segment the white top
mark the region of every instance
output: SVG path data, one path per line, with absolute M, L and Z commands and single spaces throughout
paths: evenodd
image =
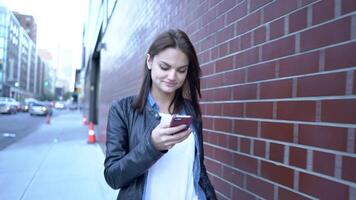
M 166 153 L 148 170 L 148 174 L 144 191 L 144 200 L 163 200 L 167 199 L 174 200 L 198 200 L 194 187 L 193 167 L 195 151 L 195 142 L 194 135 L 190 134 L 188 138 L 180 143 L 175 145 Z M 169 123 L 172 117 L 172 116 L 168 114 L 160 113 L 161 118 L 161 122 L 165 123 Z

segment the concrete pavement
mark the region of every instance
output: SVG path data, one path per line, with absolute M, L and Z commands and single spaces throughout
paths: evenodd
M 105 182 L 103 175 L 103 166 L 104 156 L 98 144 L 87 144 L 88 130 L 88 126 L 83 126 L 81 123 L 82 118 L 80 112 L 65 112 L 52 119 L 50 125 L 44 124 L 36 131 L 18 142 L 8 147 L 0 152 L 0 200 L 40 200 L 44 199 L 65 200 L 76 200 L 80 199 L 93 200 L 109 200 L 116 199 L 117 191 L 112 190 Z

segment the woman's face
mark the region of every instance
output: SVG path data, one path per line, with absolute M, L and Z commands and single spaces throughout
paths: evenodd
M 187 57 L 180 49 L 172 48 L 167 48 L 152 58 L 149 54 L 147 60 L 147 67 L 151 70 L 152 88 L 153 91 L 170 95 L 174 94 L 176 90 L 182 87 L 186 78 L 188 70 L 189 61 Z

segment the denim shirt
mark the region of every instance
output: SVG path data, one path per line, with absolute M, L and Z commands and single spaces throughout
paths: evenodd
M 193 123 L 190 128 L 192 129 L 192 134 L 194 135 L 195 143 L 195 156 L 193 166 L 194 185 L 195 191 L 199 200 L 206 200 L 206 197 L 204 192 L 200 186 L 199 183 L 201 166 L 200 165 L 199 159 L 200 153 L 199 146 L 200 144 L 197 137 L 196 130 L 196 129 Z M 159 111 L 159 107 L 156 103 L 152 96 L 151 91 L 147 97 L 147 103 L 154 111 L 158 113 Z M 179 114 L 186 114 L 184 107 L 182 110 L 180 110 Z M 145 183 L 145 185 L 144 189 L 146 188 L 146 184 L 148 183 Z M 147 174 L 146 176 L 146 181 L 147 179 Z M 145 199 L 144 195 L 143 198 L 144 199 Z

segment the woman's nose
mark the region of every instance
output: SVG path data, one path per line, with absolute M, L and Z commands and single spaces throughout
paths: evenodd
M 176 78 L 176 74 L 175 70 L 171 70 L 168 75 L 168 78 L 171 80 L 175 80 Z

